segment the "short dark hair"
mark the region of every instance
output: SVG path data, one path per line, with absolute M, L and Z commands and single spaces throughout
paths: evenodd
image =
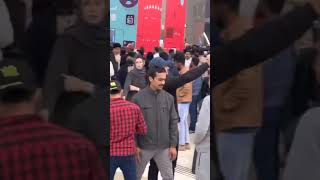
M 150 61 L 153 59 L 153 53 L 152 52 L 148 52 L 146 56 L 146 58 L 149 62 Z
M 224 4 L 226 5 L 231 9 L 235 11 L 238 11 L 240 7 L 240 0 L 213 0 L 212 3 L 215 4 Z
M 170 49 L 169 52 L 169 54 L 174 53 L 174 49 Z
M 132 51 L 127 53 L 129 54 L 126 56 L 130 57 L 135 58 L 137 57 L 137 53 Z
M 121 44 L 119 43 L 114 43 L 113 45 L 113 49 L 116 48 L 121 48 Z
M 140 58 L 141 59 L 145 60 L 144 56 L 143 56 L 139 54 L 136 56 L 136 59 Z
M 184 65 L 185 61 L 185 57 L 183 53 L 179 51 L 177 52 L 176 53 L 173 57 L 174 61 L 179 63 L 183 63 Z
M 158 47 L 156 47 L 154 48 L 155 52 L 160 52 L 160 48 Z
M 35 95 L 36 89 L 26 89 L 16 88 L 12 88 L 0 93 L 0 102 L 3 104 L 18 104 L 23 102 L 27 102 L 31 101 L 34 95 Z
M 160 57 L 167 61 L 169 59 L 169 55 L 165 52 L 160 52 L 159 55 Z
M 152 77 L 150 78 L 154 79 L 157 73 L 166 73 L 166 69 L 162 67 L 154 66 L 153 66 L 149 68 L 147 73 L 147 77 Z
M 196 66 L 198 66 L 198 65 L 200 61 L 198 57 L 193 57 L 192 59 L 192 63 Z
M 184 50 L 184 53 L 190 52 L 188 53 L 192 54 L 192 48 L 187 48 Z

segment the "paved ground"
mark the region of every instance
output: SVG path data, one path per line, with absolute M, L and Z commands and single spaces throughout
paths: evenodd
M 191 173 L 192 163 L 194 151 L 194 146 L 195 145 L 191 144 L 191 150 L 183 151 L 179 151 L 177 167 L 176 168 L 175 180 L 195 180 L 195 175 Z M 122 173 L 119 169 L 118 169 L 114 180 L 124 180 Z M 144 173 L 142 180 L 147 180 L 148 168 L 149 165 L 148 165 Z M 190 138 L 192 143 L 193 137 L 193 136 L 191 133 Z M 159 176 L 158 180 L 162 180 L 160 173 Z

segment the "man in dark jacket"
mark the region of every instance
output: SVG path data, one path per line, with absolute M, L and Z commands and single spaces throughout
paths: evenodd
M 185 84 L 190 82 L 198 78 L 199 77 L 208 70 L 210 64 L 206 63 L 205 63 L 196 68 L 193 69 L 182 75 L 176 76 L 168 76 L 164 85 L 163 89 L 173 96 L 175 100 L 175 106 L 177 110 L 176 91 L 177 89 Z M 158 169 L 155 162 L 151 159 L 150 163 L 148 175 L 148 179 L 151 180 L 157 180 L 158 174 Z M 158 57 L 150 61 L 149 67 L 168 67 L 169 65 L 168 61 L 163 60 L 162 58 Z M 177 59 L 183 59 L 185 58 L 183 53 L 177 53 L 179 54 L 175 54 L 174 58 Z M 171 163 L 173 163 L 172 168 L 173 166 L 173 173 L 175 172 L 175 168 L 177 163 L 177 158 Z M 178 149 L 178 143 L 177 145 L 176 149 L 177 147 Z
M 179 118 L 174 103 L 174 98 L 167 92 L 162 89 L 166 81 L 167 75 L 167 71 L 162 67 L 151 67 L 148 71 L 149 86 L 137 93 L 132 99 L 141 109 L 148 128 L 148 132 L 146 136 L 137 136 L 137 145 L 140 149 L 141 153 L 137 155 L 139 160 L 137 170 L 137 179 L 140 180 L 148 162 L 153 158 L 157 164 L 164 180 L 173 180 L 172 161 L 176 158 L 177 152 L 176 148 L 178 136 L 178 128 L 177 126 Z

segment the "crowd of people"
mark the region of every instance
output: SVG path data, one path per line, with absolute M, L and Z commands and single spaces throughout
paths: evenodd
M 178 151 L 185 151 L 190 150 L 190 134 L 195 133 L 195 141 L 199 155 L 198 157 L 196 171 L 197 179 L 210 179 L 208 172 L 210 155 L 210 98 L 209 94 L 210 60 L 210 55 L 209 48 L 196 46 L 187 46 L 182 52 L 171 49 L 167 51 L 159 47 L 155 47 L 153 52 L 149 52 L 145 53 L 143 47 L 137 50 L 131 45 L 123 47 L 118 43 L 112 43 L 111 49 L 110 72 L 110 77 L 111 81 L 110 88 L 110 147 L 111 151 L 110 168 L 110 179 L 113 179 L 117 168 L 121 169 L 124 175 L 125 179 L 141 179 L 147 165 L 149 163 L 148 179 L 153 180 L 158 179 L 158 171 L 160 171 L 162 178 L 168 180 L 174 179 L 175 169 L 177 161 Z M 199 105 L 202 105 L 199 115 Z M 203 117 L 198 122 L 198 116 Z

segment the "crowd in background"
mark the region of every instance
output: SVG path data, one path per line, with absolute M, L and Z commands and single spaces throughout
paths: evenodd
M 127 125 L 138 121 L 128 120 L 126 117 L 133 115 L 122 115 L 118 112 L 131 111 L 122 104 L 131 102 L 139 106 L 144 118 L 147 134 L 138 136 L 136 144 L 133 148 L 137 148 L 137 152 L 132 151 L 122 156 L 123 159 L 131 157 L 132 161 L 130 169 L 120 163 L 119 154 L 111 154 L 111 170 L 110 178 L 113 179 L 115 172 L 118 167 L 122 170 L 126 179 L 133 178 L 128 175 L 128 170 L 137 169 L 137 179 L 141 179 L 143 173 L 147 164 L 150 160 L 150 165 L 148 173 L 148 179 L 153 180 L 158 178 L 158 167 L 164 179 L 173 179 L 176 165 L 178 151 L 183 151 L 190 150 L 190 134 L 196 132 L 196 141 L 200 148 L 198 162 L 202 159 L 200 164 L 196 168 L 196 175 L 203 179 L 209 178 L 208 171 L 210 140 L 210 116 L 209 75 L 210 52 L 208 47 L 191 46 L 187 45 L 182 53 L 173 49 L 165 50 L 160 47 L 155 47 L 153 52 L 144 52 L 144 48 L 136 49 L 130 44 L 123 48 L 119 43 L 112 43 L 111 48 L 110 73 L 110 77 L 113 83 L 120 84 L 122 92 L 118 91 L 113 92 L 118 96 L 111 95 L 111 107 L 110 111 L 111 115 L 110 124 L 110 143 L 111 149 L 116 148 L 121 152 L 119 145 L 120 141 L 128 141 L 128 134 L 124 134 L 119 137 L 124 128 L 128 128 Z M 198 122 L 200 106 L 204 98 L 207 99 L 202 103 L 206 106 L 202 108 L 202 120 Z M 157 84 L 157 79 L 159 74 L 164 74 L 161 84 Z M 148 96 L 149 90 L 154 91 L 156 97 Z M 168 159 L 168 152 L 161 156 L 161 152 L 169 149 L 170 159 Z M 134 140 L 135 135 L 135 131 L 131 131 L 132 133 L 129 139 Z M 145 160 L 135 165 L 136 158 Z M 120 124 L 120 121 L 126 121 L 127 124 Z M 200 122 L 199 129 L 196 128 Z M 160 137 L 170 135 L 166 138 Z M 167 159 L 168 162 L 162 162 Z

